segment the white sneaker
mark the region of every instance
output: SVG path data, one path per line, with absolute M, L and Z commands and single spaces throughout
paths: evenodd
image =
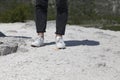
M 31 46 L 34 47 L 40 47 L 44 45 L 44 38 L 43 37 L 39 37 L 35 39 L 34 42 L 32 42 Z
M 62 37 L 58 36 L 56 38 L 56 47 L 59 49 L 65 49 L 66 47 L 65 43 Z

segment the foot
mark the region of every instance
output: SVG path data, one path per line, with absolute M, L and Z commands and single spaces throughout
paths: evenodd
M 65 49 L 66 48 L 65 43 L 62 37 L 60 36 L 56 36 L 56 47 L 59 49 Z
M 34 47 L 40 47 L 44 45 L 44 38 L 39 36 L 39 37 L 34 40 L 34 42 L 32 42 L 31 46 Z

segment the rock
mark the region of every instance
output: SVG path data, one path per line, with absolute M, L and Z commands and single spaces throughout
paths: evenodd
M 17 43 L 13 43 L 9 42 L 8 43 L 4 43 L 0 44 L 0 56 L 7 55 L 8 54 L 15 53 L 16 52 L 18 48 L 18 44 Z
M 25 48 L 20 48 L 19 46 L 18 51 L 24 53 L 29 51 L 29 50 Z

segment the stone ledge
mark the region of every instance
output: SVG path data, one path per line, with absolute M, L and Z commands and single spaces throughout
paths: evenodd
M 8 42 L 9 43 L 0 42 L 0 56 L 2 56 L 13 53 L 17 52 L 18 47 L 18 43 Z

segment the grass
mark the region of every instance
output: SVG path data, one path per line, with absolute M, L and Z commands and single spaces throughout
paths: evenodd
M 100 29 L 111 30 L 116 31 L 120 31 L 120 25 L 106 25 Z

